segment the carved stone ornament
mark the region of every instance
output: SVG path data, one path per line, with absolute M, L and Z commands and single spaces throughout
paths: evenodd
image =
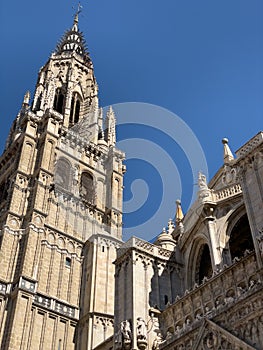
M 136 329 L 137 333 L 137 345 L 140 350 L 142 350 L 146 349 L 147 345 L 147 330 L 145 322 L 141 317 L 138 317 L 137 320 L 137 325 Z
M 157 333 L 155 339 L 153 340 L 152 349 L 153 350 L 159 350 L 160 346 L 160 344 L 164 343 L 164 341 L 162 335 L 160 331 L 155 332 Z
M 207 183 L 206 176 L 200 172 L 199 171 L 198 181 L 198 185 L 199 189 L 198 194 L 198 199 L 202 201 L 206 199 L 210 199 L 206 197 L 211 197 L 211 192 L 207 185 Z
M 211 332 L 208 333 L 207 336 L 205 336 L 203 340 L 204 346 L 204 348 L 208 350 L 209 349 L 216 349 L 218 344 L 218 336 L 215 334 L 216 333 L 211 331 Z
M 232 183 L 236 182 L 236 178 L 237 174 L 236 175 L 236 170 L 235 168 L 231 168 L 229 165 L 225 165 L 224 168 L 224 172 L 222 178 L 222 183 L 227 186 L 228 185 Z
M 120 327 L 118 331 L 115 335 L 115 349 L 118 350 L 127 350 L 131 349 L 132 335 L 130 324 L 131 323 L 127 320 L 125 320 L 120 323 Z

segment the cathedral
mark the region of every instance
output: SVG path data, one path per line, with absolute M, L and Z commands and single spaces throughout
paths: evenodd
M 122 208 L 124 165 L 125 154 L 116 147 L 116 118 L 111 106 L 105 115 L 99 105 L 98 88 L 91 59 L 79 27 L 77 11 L 72 27 L 67 30 L 44 66 L 40 68 L 34 94 L 26 93 L 21 107 L 12 125 L 0 163 L 0 316 L 0 350 L 187 350 L 220 350 L 263 349 L 263 132 L 259 132 L 233 154 L 227 139 L 223 139 L 223 164 L 209 183 L 203 174 L 199 173 L 197 197 L 188 212 L 184 214 L 178 199 L 175 216 L 152 243 L 133 237 L 126 242 L 122 240 Z

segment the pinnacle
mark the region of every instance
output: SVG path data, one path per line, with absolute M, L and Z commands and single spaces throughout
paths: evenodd
M 178 224 L 182 221 L 184 217 L 181 205 L 181 201 L 179 199 L 177 200 L 176 201 L 176 211 L 175 222 Z
M 223 153 L 224 163 L 228 163 L 232 161 L 233 159 L 234 161 L 234 157 L 232 152 L 231 151 L 230 147 L 228 145 L 228 140 L 227 138 L 223 138 L 222 140 L 223 146 L 224 144 L 224 149 Z

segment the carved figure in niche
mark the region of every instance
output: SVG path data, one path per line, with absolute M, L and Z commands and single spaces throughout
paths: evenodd
M 137 335 L 137 345 L 140 350 L 145 350 L 147 346 L 147 331 L 145 321 L 140 317 L 138 317 L 137 320 L 137 325 L 136 329 Z
M 127 340 L 131 340 L 131 336 L 132 332 L 131 334 L 130 322 L 126 320 L 122 322 L 121 323 L 121 330 L 123 337 L 123 339 L 127 341 Z
M 179 325 L 177 325 L 175 330 L 175 334 L 178 335 L 181 333 L 181 330 Z M 170 332 L 169 331 L 169 333 L 170 333 Z
M 138 317 L 137 320 L 137 339 L 146 339 L 147 335 L 146 325 L 144 320 L 140 317 Z
M 131 334 L 130 322 L 126 320 L 120 323 L 120 327 L 118 331 L 115 336 L 115 348 L 119 350 L 125 349 L 129 350 L 131 346 L 132 332 Z
M 207 305 L 205 308 L 205 315 L 206 317 L 210 317 L 212 313 L 209 307 Z
M 225 165 L 224 168 L 224 173 L 222 177 L 222 182 L 224 185 L 228 185 L 236 181 L 236 170 L 235 168 L 231 168 L 229 165 Z
M 187 318 L 183 325 L 183 327 L 184 331 L 185 331 L 191 328 L 191 323 L 190 319 Z
M 211 349 L 215 349 L 215 348 L 218 344 L 218 339 L 216 334 L 212 332 L 210 332 L 205 338 L 204 340 L 206 348 Z
M 241 297 L 244 292 L 245 292 L 243 288 L 241 286 L 237 286 L 237 296 L 240 297 Z
M 196 316 L 196 320 L 201 320 L 202 319 L 202 315 L 199 313 L 197 313 Z
M 233 296 L 229 296 L 224 298 L 224 302 L 227 304 L 230 304 L 234 302 L 234 300 Z
M 152 349 L 153 350 L 159 350 L 159 345 L 163 343 L 163 341 L 164 343 L 163 338 L 160 331 L 156 331 L 157 333 L 155 338 L 153 342 Z
M 249 283 L 249 285 L 248 289 L 250 290 L 256 287 L 256 283 L 252 278 Z

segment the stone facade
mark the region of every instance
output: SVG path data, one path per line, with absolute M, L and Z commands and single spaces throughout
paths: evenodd
M 136 238 L 131 239 L 118 249 L 116 263 L 115 316 L 115 335 L 112 345 L 116 350 L 127 349 L 171 349 L 175 350 L 198 349 L 263 349 L 263 277 L 262 260 L 263 194 L 262 190 L 263 180 L 263 133 L 260 132 L 236 152 L 237 158 L 233 157 L 226 139 L 224 139 L 224 164 L 208 185 L 204 175 L 199 173 L 199 191 L 195 202 L 184 217 L 178 200 L 175 223 L 169 221 L 168 225 L 158 237 L 154 245 Z M 144 337 L 139 336 L 138 320 L 143 320 L 145 327 Z M 128 339 L 123 329 L 123 322 L 130 323 L 130 332 Z
M 98 88 L 94 75 L 92 62 L 87 52 L 82 34 L 79 30 L 77 13 L 72 28 L 66 32 L 55 51 L 40 70 L 33 101 L 29 104 L 30 94 L 26 92 L 22 106 L 14 122 L 3 154 L 0 160 L 1 167 L 0 182 L 0 230 L 0 259 L 1 263 L 0 280 L 0 349 L 90 349 L 113 335 L 114 293 L 114 261 L 116 257 L 116 248 L 121 245 L 122 219 L 122 195 L 124 167 L 122 163 L 125 155 L 115 147 L 115 116 L 111 107 L 105 117 L 98 103 Z
M 20 349 L 67 350 L 180 349 L 263 349 L 263 343 L 263 132 L 259 133 L 238 150 L 235 159 L 228 145 L 228 140 L 224 139 L 224 163 L 208 185 L 204 175 L 199 173 L 199 191 L 195 202 L 185 216 L 178 200 L 175 220 L 170 220 L 154 244 L 133 237 L 124 243 L 122 239 L 122 200 L 124 165 L 124 154 L 115 147 L 116 137 L 114 112 L 111 107 L 105 116 L 99 107 L 98 90 L 92 63 L 86 48 L 83 34 L 78 30 L 78 12 L 72 28 L 65 33 L 55 51 L 40 70 L 31 106 L 29 93 L 25 94 L 24 101 L 11 129 L 4 152 L 0 159 L 0 262 L 0 348 L 14 350 Z

